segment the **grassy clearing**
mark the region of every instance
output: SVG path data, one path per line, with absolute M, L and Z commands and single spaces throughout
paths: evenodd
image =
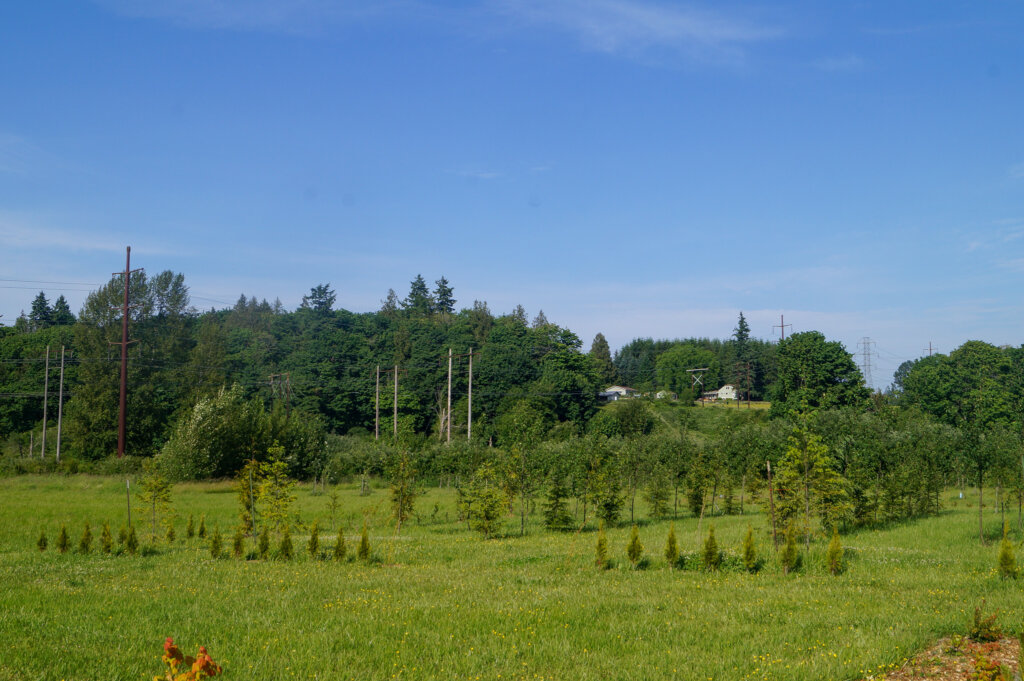
M 454 495 L 448 490 L 429 489 L 416 505 L 421 517 L 395 534 L 384 489 L 359 497 L 357 485 L 338 487 L 342 504 L 335 522 L 348 539 L 349 559 L 342 564 L 309 559 L 301 532 L 293 535 L 297 558 L 292 562 L 211 559 L 203 541 L 182 539 L 188 514 L 205 515 L 208 529 L 219 526 L 228 544 L 236 513 L 234 494 L 225 483 L 179 485 L 174 494 L 179 541 L 151 556 L 105 556 L 56 553 L 53 547 L 60 524 L 67 523 L 74 547 L 87 519 L 96 537 L 105 520 L 116 532 L 125 519 L 123 479 L 27 476 L 0 481 L 0 635 L 6 652 L 0 657 L 0 679 L 144 679 L 158 672 L 161 642 L 169 634 L 190 653 L 203 643 L 226 669 L 226 679 L 480 678 L 485 679 L 856 679 L 900 663 L 939 636 L 963 631 L 973 608 L 985 598 L 1007 627 L 1018 629 L 1024 602 L 1021 583 L 996 576 L 996 543 L 982 549 L 976 542 L 976 507 L 954 500 L 942 517 L 844 537 L 850 570 L 831 578 L 823 566 L 824 541 L 813 547 L 803 574 L 783 577 L 772 554 L 765 521 L 761 514 L 714 519 L 719 545 L 736 555 L 749 523 L 768 562 L 760 575 L 668 570 L 661 556 L 670 521 L 642 524 L 640 532 L 651 566 L 634 572 L 625 557 L 629 526 L 608 530 L 613 569 L 601 572 L 593 566 L 595 531 L 555 534 L 539 529 L 539 510 L 527 535 L 485 541 L 455 521 Z M 327 497 L 301 491 L 297 505 L 305 522 L 320 519 L 322 551 L 334 545 Z M 708 527 L 690 516 L 675 521 L 681 551 L 696 553 Z M 369 565 L 352 559 L 363 517 L 369 522 L 374 560 Z M 41 527 L 47 530 L 51 548 L 42 554 L 34 546 Z M 149 534 L 140 508 L 134 518 L 142 539 Z M 986 513 L 993 534 L 998 533 L 999 515 Z M 508 518 L 507 531 L 513 533 L 519 519 Z

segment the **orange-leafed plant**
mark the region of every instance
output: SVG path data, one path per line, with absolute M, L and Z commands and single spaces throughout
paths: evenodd
M 206 677 L 212 677 L 222 673 L 222 668 L 211 657 L 204 646 L 200 646 L 198 654 L 194 658 L 190 656 L 184 656 L 181 651 L 174 643 L 172 638 L 168 637 L 165 641 L 162 659 L 166 667 L 164 675 L 154 677 L 154 681 L 199 681 Z

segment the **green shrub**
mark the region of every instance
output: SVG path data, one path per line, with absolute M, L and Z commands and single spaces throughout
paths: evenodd
M 202 515 L 200 521 L 198 532 L 198 537 L 202 539 L 206 538 L 207 532 L 205 521 L 205 515 Z
M 830 574 L 837 575 L 841 573 L 844 569 L 844 552 L 839 538 L 838 529 L 834 527 L 832 537 L 826 551 L 825 562 Z
M 278 558 L 285 560 L 291 560 L 293 557 L 293 546 L 289 527 L 286 523 L 282 529 L 281 538 L 278 550 Z
M 670 527 L 670 528 L 666 543 L 664 554 L 669 567 L 673 568 L 676 564 L 679 558 L 679 553 L 677 540 L 674 526 L 674 522 Z
M 743 542 L 742 549 L 742 559 L 744 569 L 748 572 L 756 572 L 758 565 L 757 554 L 754 539 L 754 535 L 752 527 L 748 525 L 748 529 Z
M 784 547 L 780 555 L 780 562 L 784 574 L 787 574 L 798 569 L 801 561 L 796 542 L 796 533 L 792 524 L 786 530 Z
M 715 536 L 714 526 L 710 524 L 708 536 L 705 541 L 702 553 L 702 561 L 704 569 L 711 571 L 718 570 L 721 564 L 722 558 Z
M 359 546 L 357 550 L 357 557 L 361 560 L 367 561 L 370 556 L 370 545 L 367 525 L 364 520 L 362 528 Z
M 319 535 L 318 522 L 314 521 L 311 530 L 310 536 L 308 541 L 307 548 L 310 557 L 316 559 L 319 554 Z
M 233 535 L 232 546 L 232 555 L 236 558 L 242 557 L 244 550 L 244 544 L 245 536 L 242 527 L 238 527 Z
M 194 516 L 190 513 L 186 529 L 186 539 L 190 539 L 194 537 L 195 533 Z
M 129 529 L 125 544 L 128 554 L 135 555 L 138 550 L 139 546 L 138 538 L 137 537 L 134 526 Z
M 91 529 L 89 524 L 87 521 L 84 526 L 84 530 L 79 542 L 79 552 L 83 554 L 87 554 L 91 552 L 92 536 Z
M 122 525 L 119 530 L 118 537 L 118 544 L 122 546 L 124 545 L 127 539 L 128 535 L 128 531 L 126 526 Z
M 37 547 L 40 552 L 45 552 L 47 548 L 48 544 L 48 540 L 45 534 L 45 530 L 41 530 L 39 537 L 36 544 Z
M 176 538 L 176 532 L 174 526 L 172 522 L 168 521 L 167 525 L 166 538 L 169 544 L 173 544 Z
M 257 554 L 260 559 L 266 559 L 269 553 L 270 542 L 269 531 L 265 524 L 259 536 L 257 544 Z
M 103 525 L 101 532 L 100 544 L 101 550 L 104 554 L 110 554 L 113 546 L 113 538 L 109 527 L 109 523 L 105 522 Z
M 635 570 L 643 555 L 644 548 L 639 538 L 638 527 L 634 524 L 631 530 L 630 540 L 627 546 L 627 555 Z
M 339 561 L 343 560 L 345 557 L 347 549 L 343 532 L 339 530 L 333 552 L 333 556 L 334 560 Z
M 974 609 L 973 618 L 968 631 L 968 636 L 971 640 L 981 643 L 996 641 L 1003 637 L 1003 632 L 1001 628 L 997 623 L 998 611 L 986 617 L 982 614 L 985 601 L 983 600 L 981 605 Z
M 57 541 L 57 548 L 60 554 L 66 553 L 70 547 L 70 542 L 67 531 L 66 526 L 62 524 L 59 533 Z
M 1018 571 L 1014 549 L 1004 527 L 1003 539 L 1002 539 L 998 556 L 998 570 L 1000 575 L 1004 578 L 1017 578 Z
M 212 558 L 216 559 L 220 557 L 222 550 L 222 539 L 219 527 L 215 526 L 215 527 L 210 540 L 210 553 Z

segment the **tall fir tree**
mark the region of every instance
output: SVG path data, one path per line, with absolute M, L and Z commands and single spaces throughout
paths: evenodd
M 435 281 L 436 287 L 434 291 L 434 298 L 435 308 L 438 313 L 442 315 L 450 315 L 454 313 L 456 301 L 453 296 L 453 289 L 446 278 L 443 276 Z
M 599 332 L 594 339 L 589 354 L 593 361 L 598 375 L 605 387 L 612 385 L 617 381 L 617 372 L 613 363 L 610 347 L 604 335 Z
M 40 291 L 38 295 L 33 300 L 29 316 L 30 327 L 34 330 L 45 328 L 51 326 L 53 312 L 46 297 L 44 292 Z
M 76 320 L 64 296 L 60 295 L 53 304 L 51 318 L 53 326 L 64 326 L 73 325 Z
M 430 314 L 434 308 L 434 301 L 429 291 L 423 276 L 418 273 L 410 285 L 410 291 L 407 297 L 402 303 L 403 309 L 416 315 L 425 316 Z

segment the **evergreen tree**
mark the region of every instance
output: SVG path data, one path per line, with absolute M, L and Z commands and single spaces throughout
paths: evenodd
M 70 547 L 70 542 L 67 531 L 66 526 L 62 524 L 59 533 L 57 541 L 57 548 L 60 554 L 66 553 Z
M 639 538 L 638 528 L 636 524 L 632 525 L 630 540 L 627 546 L 627 555 L 634 569 L 636 569 L 642 557 L 644 548 Z
M 540 329 L 545 327 L 550 324 L 546 316 L 542 310 L 540 310 L 533 320 L 532 324 L 532 328 L 536 329 Z
M 390 467 L 391 489 L 391 502 L 393 515 L 400 531 L 402 525 L 413 513 L 415 500 L 418 493 L 415 482 L 416 471 L 411 462 L 409 452 L 403 451 L 394 461 Z
M 736 360 L 745 361 L 748 359 L 748 343 L 750 335 L 750 328 L 741 310 L 738 321 L 737 326 L 734 330 L 733 335 L 733 340 L 736 350 Z
M 572 526 L 572 517 L 569 512 L 568 501 L 569 491 L 566 486 L 565 476 L 556 471 L 551 477 L 551 482 L 548 488 L 548 492 L 544 506 L 544 514 L 545 528 L 553 530 L 563 530 Z
M 780 562 L 784 574 L 788 574 L 798 568 L 800 563 L 800 557 L 797 546 L 794 526 L 791 523 L 786 530 L 785 539 L 785 544 L 780 555 Z
M 527 313 L 524 307 L 521 304 L 516 306 L 510 316 L 513 322 L 522 326 L 522 327 L 526 327 L 528 323 Z
M 346 554 L 347 549 L 343 532 L 339 529 L 337 536 L 333 552 L 333 557 L 335 561 L 340 561 L 344 559 Z
M 508 497 L 499 485 L 496 472 L 491 464 L 487 463 L 483 465 L 475 471 L 464 491 L 460 487 L 460 493 L 462 497 L 462 505 L 469 523 L 488 538 L 494 535 L 500 525 L 503 512 L 508 507 Z
M 270 541 L 269 530 L 265 524 L 261 532 L 260 532 L 257 544 L 257 552 L 260 559 L 266 559 L 269 553 Z
M 1016 578 L 1018 574 L 1016 559 L 1013 545 L 1008 536 L 1006 526 L 1004 523 L 1004 530 L 999 552 L 998 557 L 998 566 L 999 574 L 1004 578 Z
M 46 328 L 52 324 L 52 317 L 53 313 L 44 292 L 41 290 L 32 303 L 29 317 L 30 327 L 34 330 Z
M 113 544 L 113 539 L 109 524 L 105 522 L 102 527 L 101 534 L 101 542 L 100 540 L 101 551 L 105 554 L 109 554 L 112 552 Z
M 601 568 L 608 568 L 608 545 L 607 538 L 604 527 L 604 523 L 600 523 L 596 542 L 595 561 L 595 565 Z
M 128 529 L 124 524 L 120 527 L 117 539 L 119 547 L 122 546 L 126 543 L 128 535 Z
M 215 526 L 210 542 L 210 553 L 212 558 L 217 559 L 220 557 L 222 550 L 222 537 L 218 526 Z
M 125 544 L 127 550 L 130 555 L 135 555 L 138 550 L 139 544 L 135 529 L 133 524 L 129 529 Z
M 744 567 L 748 572 L 753 572 L 757 570 L 757 554 L 754 539 L 754 535 L 752 527 L 748 525 L 748 529 L 743 541 L 742 550 L 742 556 Z
M 844 553 L 838 532 L 838 528 L 833 528 L 833 534 L 828 546 L 825 559 L 826 565 L 831 575 L 839 575 L 844 569 L 843 557 Z
M 278 550 L 278 557 L 285 560 L 291 560 L 293 557 L 293 546 L 291 538 L 290 529 L 289 525 L 285 524 L 281 532 L 281 538 Z
M 79 552 L 83 554 L 87 554 L 91 552 L 92 538 L 91 528 L 87 521 L 84 526 L 84 530 L 79 542 Z
M 172 520 L 167 521 L 167 528 L 165 536 L 166 539 L 169 544 L 173 544 L 176 538 L 176 533 L 174 525 Z
M 309 295 L 303 296 L 301 304 L 301 309 L 310 309 L 315 312 L 322 315 L 330 313 L 337 296 L 334 291 L 330 289 L 330 283 L 326 284 L 321 284 L 311 288 Z
M 435 282 L 434 298 L 436 311 L 443 315 L 450 315 L 454 313 L 456 300 L 453 297 L 453 290 L 446 278 L 443 276 Z
M 367 526 L 365 520 L 362 526 L 362 528 L 359 544 L 357 550 L 357 556 L 360 560 L 367 561 L 370 556 L 370 544 Z
M 198 537 L 201 539 L 206 538 L 207 532 L 205 521 L 205 513 L 201 517 L 198 532 Z
M 702 558 L 703 565 L 706 570 L 713 571 L 719 569 L 721 562 L 721 553 L 719 549 L 715 535 L 714 525 L 710 525 L 708 535 L 704 543 Z
M 307 546 L 307 550 L 311 558 L 316 559 L 319 554 L 319 534 L 318 521 L 315 520 L 311 528 L 310 535 Z
M 45 533 L 45 530 L 41 530 L 39 537 L 37 541 L 37 547 L 40 552 L 45 552 L 47 548 L 48 544 L 48 540 Z
M 51 316 L 53 326 L 66 326 L 73 325 L 76 320 L 64 296 L 60 295 L 54 303 Z
M 389 288 L 386 298 L 381 301 L 381 307 L 378 313 L 387 318 L 394 318 L 397 314 L 401 304 L 396 293 L 393 288 Z
M 669 567 L 672 568 L 677 564 L 679 557 L 679 553 L 674 524 L 673 522 L 670 526 L 670 530 L 667 539 L 664 554 Z
M 421 316 L 429 315 L 433 311 L 435 302 L 431 296 L 425 281 L 422 276 L 418 274 L 410 285 L 410 291 L 407 297 L 402 303 L 403 308 L 410 313 Z
M 236 558 L 242 557 L 244 550 L 245 533 L 242 527 L 238 527 L 233 535 L 232 544 L 232 555 Z
M 190 513 L 186 529 L 186 538 L 189 539 L 193 538 L 195 535 L 194 516 Z
M 598 376 L 602 382 L 602 389 L 614 384 L 617 380 L 617 373 L 613 362 L 609 344 L 603 334 L 599 332 L 594 339 L 589 354 L 594 362 Z

